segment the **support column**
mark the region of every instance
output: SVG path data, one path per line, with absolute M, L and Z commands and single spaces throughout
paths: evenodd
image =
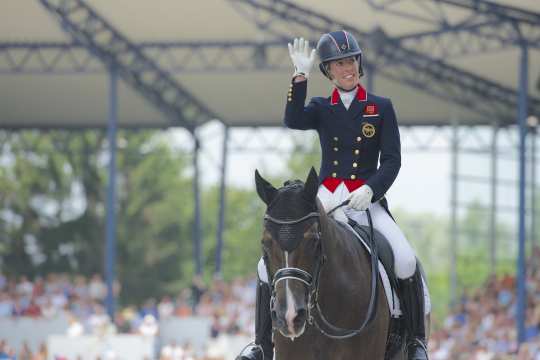
M 107 288 L 106 304 L 107 312 L 111 320 L 114 321 L 115 307 L 114 285 L 115 277 L 116 243 L 116 170 L 117 130 L 118 108 L 118 93 L 117 88 L 118 76 L 116 68 L 111 68 L 109 74 L 109 108 L 107 134 L 109 150 L 108 179 L 106 206 L 106 236 L 105 259 L 105 277 Z
M 525 314 L 527 305 L 526 302 L 526 289 L 525 285 L 526 279 L 525 248 L 526 229 L 525 228 L 525 208 L 526 204 L 525 191 L 525 181 L 526 171 L 525 150 L 527 128 L 526 123 L 528 107 L 528 49 L 526 43 L 521 43 L 521 53 L 519 73 L 518 117 L 519 131 L 519 207 L 518 245 L 517 282 L 517 307 L 516 320 L 518 339 L 520 345 L 525 339 Z
M 458 170 L 459 148 L 459 124 L 457 120 L 453 118 L 452 122 L 451 167 L 451 195 L 450 205 L 451 213 L 450 246 L 450 303 L 452 306 L 456 304 L 457 282 L 457 262 L 458 240 L 458 193 Z
M 200 148 L 200 142 L 194 130 L 192 134 L 194 144 L 193 155 L 193 185 L 194 207 L 193 236 L 193 255 L 195 263 L 195 271 L 196 275 L 202 275 L 203 270 L 202 257 L 202 241 L 201 226 L 200 201 L 199 178 L 199 171 L 198 160 Z
M 538 194 L 537 192 L 536 179 L 536 169 L 537 165 L 536 158 L 536 147 L 538 124 L 538 118 L 535 116 L 530 116 L 528 120 L 528 124 L 530 128 L 531 156 L 531 191 L 531 200 L 530 231 L 531 247 L 539 246 L 536 228 L 537 213 L 536 208 L 536 198 Z
M 497 190 L 498 186 L 497 165 L 497 152 L 498 146 L 497 146 L 499 123 L 494 123 L 492 130 L 491 157 L 491 177 L 490 181 L 491 191 L 491 201 L 490 218 L 489 237 L 490 247 L 489 251 L 490 257 L 490 275 L 496 275 L 497 257 Z
M 222 270 L 222 264 L 223 238 L 225 216 L 226 200 L 226 177 L 227 171 L 228 149 L 229 134 L 230 130 L 228 126 L 225 124 L 224 131 L 222 149 L 222 161 L 220 185 L 219 212 L 217 235 L 217 240 L 215 266 L 215 276 L 221 276 Z

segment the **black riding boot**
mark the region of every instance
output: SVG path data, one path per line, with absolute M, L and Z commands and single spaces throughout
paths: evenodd
M 272 325 L 270 311 L 270 297 L 271 297 L 269 285 L 258 280 L 256 296 L 256 307 L 255 330 L 255 342 L 248 345 L 242 351 L 236 358 L 236 360 L 273 360 Z
M 420 271 L 418 265 L 415 274 L 410 278 L 403 280 L 399 279 L 399 294 L 401 301 L 401 307 L 408 332 L 407 341 L 407 360 L 428 360 L 427 346 L 424 317 L 424 290 Z

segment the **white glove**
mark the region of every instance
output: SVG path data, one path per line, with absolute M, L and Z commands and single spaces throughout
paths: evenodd
M 294 76 L 298 75 L 302 75 L 308 78 L 311 69 L 315 60 L 316 52 L 314 48 L 310 54 L 309 47 L 309 42 L 302 38 L 295 38 L 292 45 L 288 43 L 290 57 L 295 68 Z
M 373 196 L 373 192 L 371 188 L 367 185 L 362 185 L 361 187 L 352 192 L 349 196 L 350 203 L 349 201 L 348 207 L 359 211 L 363 211 L 367 209 L 371 203 Z

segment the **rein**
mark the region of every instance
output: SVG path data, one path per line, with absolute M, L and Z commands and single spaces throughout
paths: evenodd
M 326 261 L 326 256 L 323 252 L 321 242 L 319 242 L 317 258 L 313 275 L 301 269 L 292 267 L 282 268 L 277 271 L 272 278 L 268 263 L 268 257 L 265 252 L 264 258 L 270 280 L 272 293 L 270 305 L 272 317 L 275 317 L 275 305 L 276 287 L 279 282 L 287 279 L 300 281 L 305 285 L 308 292 L 308 312 L 307 317 L 310 325 L 314 324 L 321 333 L 326 336 L 333 339 L 345 339 L 356 336 L 364 330 L 375 317 L 376 312 L 378 265 L 378 258 L 374 240 L 372 219 L 369 210 L 366 209 L 370 229 L 371 261 L 371 292 L 370 299 L 366 316 L 361 326 L 357 329 L 346 329 L 338 327 L 329 322 L 324 315 L 318 301 L 319 293 L 319 281 L 322 268 Z M 308 219 L 315 217 L 320 219 L 320 214 L 317 212 L 312 212 L 301 218 L 293 220 L 282 220 L 276 219 L 266 214 L 264 219 L 279 225 L 293 225 L 298 224 Z M 327 215 L 348 204 L 350 200 L 347 200 L 329 211 Z M 350 218 L 349 223 L 353 228 L 359 225 Z M 321 233 L 319 229 L 318 238 L 320 240 Z

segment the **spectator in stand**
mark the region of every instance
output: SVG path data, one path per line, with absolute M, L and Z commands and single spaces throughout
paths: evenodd
M 66 333 L 69 337 L 78 337 L 84 334 L 84 328 L 80 321 L 75 317 L 71 315 L 70 315 L 68 320 L 69 324 Z
M 149 298 L 151 299 L 146 300 L 143 306 L 140 311 L 140 317 L 143 318 L 147 315 L 152 315 L 155 319 L 159 319 L 159 315 L 158 310 L 155 299 L 153 298 Z
M 103 335 L 109 332 L 110 322 L 109 316 L 106 313 L 104 307 L 100 304 L 96 303 L 94 306 L 94 313 L 88 318 L 88 322 L 89 328 L 91 333 L 95 335 Z
M 196 312 L 196 308 L 200 301 L 202 297 L 206 292 L 207 290 L 205 286 L 202 278 L 201 275 L 195 275 L 192 280 L 191 288 L 191 301 L 192 309 L 194 313 Z
M 0 317 L 8 317 L 12 315 L 13 311 L 13 303 L 7 292 L 0 292 Z
M 27 316 L 36 318 L 41 316 L 41 309 L 37 304 L 34 298 L 32 298 L 28 306 L 23 312 L 23 316 Z
M 210 330 L 210 337 L 214 339 L 218 337 L 221 333 L 223 329 L 222 328 L 220 316 L 217 312 L 215 313 L 214 313 Z
M 88 291 L 90 298 L 96 301 L 103 301 L 105 298 L 107 294 L 107 289 L 106 285 L 103 281 L 100 274 L 94 274 L 90 282 L 88 287 Z
M 5 341 L 6 340 L 0 340 L 0 360 L 3 360 L 10 359 L 10 354 L 8 353 L 9 349 Z
M 38 352 L 36 353 L 32 359 L 33 360 L 47 360 L 48 358 L 48 350 L 45 343 L 42 343 L 39 348 Z
M 138 333 L 146 337 L 153 337 L 157 335 L 159 329 L 158 324 L 156 318 L 152 315 L 147 313 L 144 317 L 142 322 L 138 329 Z
M 54 307 L 58 310 L 60 310 L 65 309 L 68 303 L 68 299 L 67 297 L 59 286 L 56 286 L 50 296 L 51 302 Z
M 195 311 L 195 315 L 202 316 L 212 316 L 214 312 L 214 305 L 212 301 L 211 295 L 207 292 L 205 292 L 202 296 L 196 307 Z
M 29 298 L 32 296 L 33 292 L 33 283 L 29 281 L 27 277 L 23 275 L 24 276 L 21 276 L 18 283 L 16 287 L 16 290 L 17 294 L 23 297 L 27 297 Z
M 33 298 L 37 298 L 42 297 L 45 293 L 45 283 L 43 278 L 39 276 L 37 277 L 36 277 L 34 281 L 33 288 L 32 296 Z
M 24 311 L 23 305 L 22 305 L 20 297 L 17 295 L 16 294 L 13 300 L 12 315 L 14 317 L 19 317 L 23 315 Z
M 131 327 L 130 323 L 126 318 L 125 316 L 126 312 L 124 311 L 120 311 L 115 313 L 115 323 L 118 333 L 126 334 L 131 333 Z
M 58 309 L 53 305 L 52 300 L 50 296 L 45 296 L 41 302 L 43 303 L 41 306 L 41 311 L 42 315 L 46 318 L 52 318 L 58 314 Z
M 32 352 L 27 342 L 25 341 L 22 346 L 18 356 L 17 360 L 32 360 Z
M 158 305 L 158 309 L 159 319 L 167 319 L 174 315 L 175 306 L 170 297 L 168 296 L 164 296 Z
M 82 276 L 83 275 L 79 275 L 75 277 L 75 282 L 73 287 L 73 291 L 72 295 L 78 297 L 76 298 L 83 299 L 88 298 L 89 294 L 89 285 L 88 285 L 86 277 Z
M 190 316 L 193 314 L 192 307 L 189 303 L 190 292 L 189 289 L 183 289 L 177 297 L 176 299 L 175 306 L 175 310 L 174 315 L 178 317 L 185 317 Z

